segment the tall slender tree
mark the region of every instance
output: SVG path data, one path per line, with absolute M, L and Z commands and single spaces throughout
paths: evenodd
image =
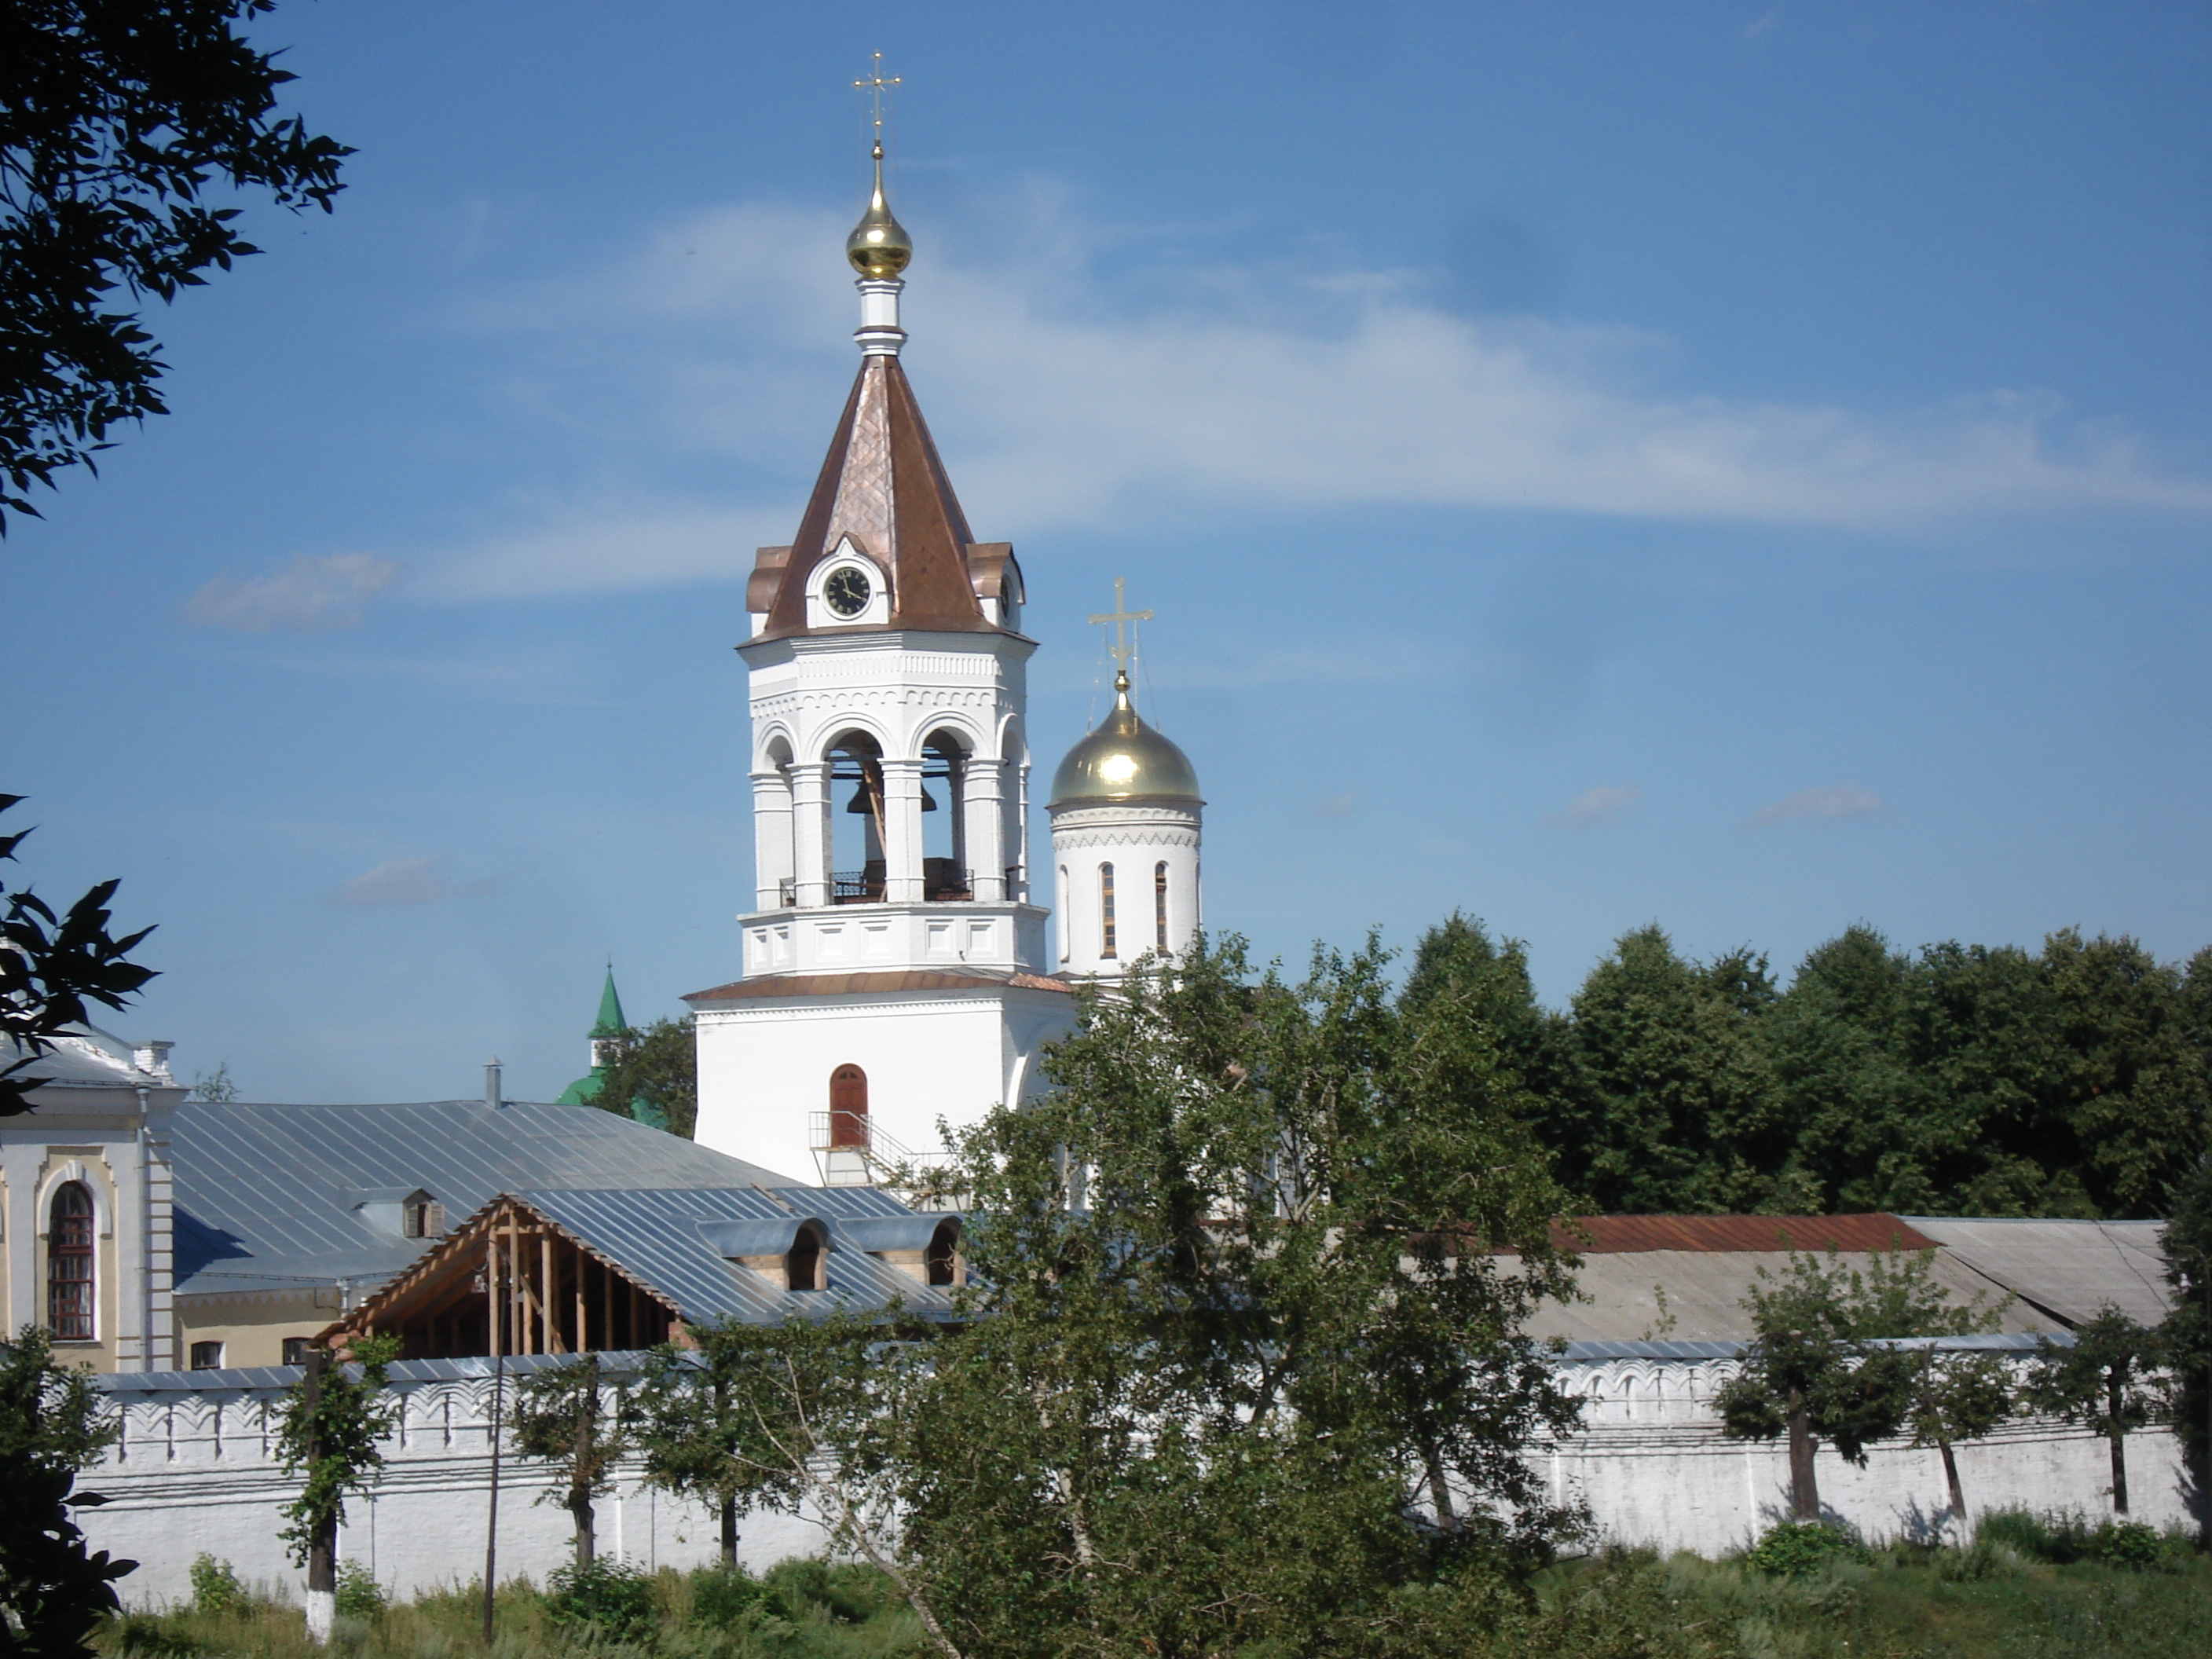
M 2062 1345 L 2041 1339 L 2024 1395 L 2033 1407 L 2084 1425 L 2108 1443 L 2113 1512 L 2124 1517 L 2130 1510 L 2125 1446 L 2129 1435 L 2159 1419 L 2165 1404 L 2160 1374 L 2164 1356 L 2159 1333 L 2109 1304 L 2072 1332 L 2072 1343 Z

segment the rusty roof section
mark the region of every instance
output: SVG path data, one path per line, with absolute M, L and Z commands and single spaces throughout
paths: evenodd
M 1632 1215 L 1583 1217 L 1553 1225 L 1552 1240 L 1555 1247 L 1589 1255 L 1668 1251 L 1745 1253 L 1834 1250 L 1856 1253 L 1935 1248 L 1936 1242 L 1894 1215 L 1877 1212 L 1822 1217 L 1770 1215 Z M 1576 1237 L 1586 1233 L 1588 1243 Z
M 888 574 L 890 627 L 951 631 L 1002 631 L 987 620 L 976 598 L 979 572 L 971 569 L 971 558 L 1004 549 L 974 547 L 972 535 L 907 378 L 896 356 L 865 356 L 796 538 L 789 549 L 764 550 L 748 596 L 749 606 L 767 612 L 762 639 L 808 633 L 805 598 L 811 572 L 848 536 Z M 987 586 L 999 576 L 994 564 L 981 574 Z
M 841 995 L 848 994 L 1014 988 L 1072 994 L 1075 988 L 1067 981 L 1027 973 L 996 974 L 979 971 L 914 969 L 850 973 L 775 975 L 741 981 L 685 995 L 682 1000 L 693 1006 L 747 1000 Z

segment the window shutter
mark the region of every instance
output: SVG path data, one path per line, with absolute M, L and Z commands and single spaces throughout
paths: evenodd
M 445 1208 L 441 1203 L 432 1201 L 422 1206 L 422 1232 L 424 1237 L 441 1237 L 446 1234 Z

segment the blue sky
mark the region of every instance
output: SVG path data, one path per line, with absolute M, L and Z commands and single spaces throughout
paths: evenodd
M 2206 635 L 2212 628 L 2212 11 L 2127 3 L 926 6 L 292 2 L 267 21 L 310 122 L 359 148 L 334 216 L 252 216 L 265 253 L 159 314 L 172 407 L 0 546 L 10 616 L 9 788 L 33 796 L 23 872 L 55 897 L 110 874 L 161 976 L 121 1028 L 175 1039 L 186 1074 L 223 1060 L 257 1099 L 398 1099 L 471 1093 L 496 1051 L 514 1094 L 546 1097 L 575 1073 L 608 955 L 635 1018 L 736 975 L 735 913 L 749 902 L 741 592 L 755 544 L 788 541 L 854 368 L 854 300 L 839 252 L 865 179 L 854 78 L 877 49 L 896 74 L 892 200 L 915 239 L 906 362 L 977 534 L 1014 540 L 1030 580 L 1033 737 L 1044 773 L 1094 708 L 1111 578 L 1159 616 L 1145 636 L 1146 709 L 1190 752 L 1207 791 L 1207 921 L 1288 957 L 1379 925 L 1400 945 L 1455 906 L 1529 942 L 1543 994 L 1562 1001 L 1621 931 L 1656 919 L 1698 955 L 1751 942 L 1783 966 L 1856 920 L 1906 945 L 1948 938 L 2032 945 L 2057 926 L 2134 934 L 2171 959 L 2212 941 Z

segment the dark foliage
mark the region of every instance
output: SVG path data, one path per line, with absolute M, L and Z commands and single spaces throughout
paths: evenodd
M 344 147 L 274 112 L 276 88 L 294 77 L 246 42 L 240 27 L 272 9 L 273 0 L 13 0 L 0 9 L 0 532 L 9 512 L 36 514 L 23 492 L 92 459 L 113 426 L 166 410 L 156 385 L 164 368 L 132 302 L 165 301 L 257 249 L 239 234 L 234 196 L 260 190 L 283 206 L 331 208 Z
M 599 1042 L 602 1077 L 591 1103 L 603 1109 L 636 1117 L 688 1139 L 693 1134 L 696 1115 L 696 1048 L 691 1018 L 661 1019 L 642 1028 L 626 1028 Z
M 155 972 L 127 961 L 128 954 L 151 933 L 149 927 L 117 940 L 110 936 L 108 903 L 119 883 L 111 879 L 91 889 L 59 916 L 27 888 L 7 894 L 5 912 L 0 912 L 0 1117 L 31 1111 L 30 1093 L 46 1080 L 37 1074 L 38 1061 L 53 1036 L 87 1018 L 88 1001 L 118 1010 Z M 30 831 L 0 834 L 0 860 L 14 860 L 17 847 Z M 22 797 L 0 794 L 0 814 L 15 806 Z
M 137 1565 L 88 1550 L 70 1510 L 105 1502 L 98 1494 L 75 1492 L 75 1480 L 114 1438 L 114 1429 L 102 1420 L 101 1402 L 83 1370 L 66 1370 L 55 1363 L 45 1331 L 28 1324 L 0 1352 L 0 1491 L 7 1500 L 0 1505 L 0 1656 L 19 1659 L 78 1659 L 94 1651 L 90 1638 L 96 1626 L 120 1606 L 113 1583 Z
M 1656 926 L 1631 931 L 1590 973 L 1564 1017 L 1535 1003 L 1522 948 L 1455 915 L 1425 937 L 1406 993 L 1410 1001 L 1443 982 L 1462 984 L 1531 1098 L 1529 1123 L 1553 1155 L 1558 1178 L 1600 1212 L 1895 1212 L 2117 1218 L 2156 1217 L 2205 1154 L 2212 1112 L 2212 950 L 2182 965 L 2161 964 L 2133 940 L 2054 932 L 2038 952 L 1944 942 L 1907 955 L 1860 926 L 1811 951 L 1783 991 L 1761 956 L 1746 947 L 1704 963 L 1682 956 Z

